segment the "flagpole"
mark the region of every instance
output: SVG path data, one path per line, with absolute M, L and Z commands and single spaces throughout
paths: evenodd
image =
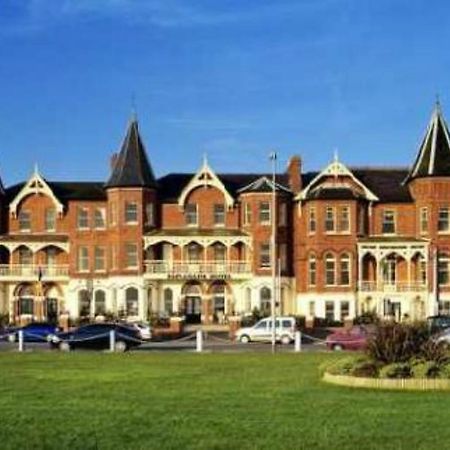
M 276 248 L 276 225 L 277 220 L 276 207 L 276 167 L 277 153 L 273 151 L 270 155 L 270 159 L 272 162 L 272 202 L 271 221 L 272 225 L 271 246 L 271 258 L 272 280 L 271 310 L 272 322 L 272 332 L 271 339 L 272 353 L 275 353 L 276 347 L 276 329 L 275 325 L 276 317 L 276 306 L 275 302 L 276 294 L 276 277 L 277 273 L 276 264 L 277 259 Z

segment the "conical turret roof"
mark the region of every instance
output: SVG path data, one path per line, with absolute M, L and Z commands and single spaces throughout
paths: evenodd
M 156 180 L 150 163 L 147 157 L 143 142 L 139 132 L 138 122 L 135 116 L 130 121 L 127 132 L 120 151 L 116 159 L 111 176 L 106 184 L 106 188 L 121 187 L 139 187 L 156 188 Z
M 406 181 L 421 177 L 441 177 L 450 176 L 450 142 L 449 131 L 440 106 L 439 102 L 437 102 L 415 161 L 407 177 Z

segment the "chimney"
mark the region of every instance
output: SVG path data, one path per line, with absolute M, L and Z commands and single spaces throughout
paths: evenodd
M 112 173 L 114 169 L 118 158 L 118 153 L 114 153 L 111 155 L 110 162 L 110 169 Z
M 287 171 L 290 189 L 292 190 L 294 194 L 298 194 L 302 188 L 302 184 L 301 173 L 302 165 L 301 156 L 295 155 L 289 159 L 287 167 Z

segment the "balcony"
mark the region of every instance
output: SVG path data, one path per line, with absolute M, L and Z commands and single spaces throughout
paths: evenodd
M 0 280 L 23 281 L 37 281 L 40 276 L 43 281 L 56 280 L 64 280 L 69 278 L 69 265 L 36 265 L 14 264 L 0 264 Z
M 359 292 L 379 292 L 390 293 L 413 292 L 422 292 L 427 290 L 427 285 L 423 283 L 417 282 L 412 282 L 382 283 L 378 283 L 374 281 L 363 281 L 359 283 Z
M 243 279 L 250 278 L 252 274 L 250 262 L 235 261 L 189 262 L 174 261 L 154 260 L 145 262 L 145 277 L 152 279 L 219 279 Z

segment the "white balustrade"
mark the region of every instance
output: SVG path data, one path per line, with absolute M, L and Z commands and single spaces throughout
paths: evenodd
M 16 277 L 33 278 L 39 278 L 39 274 L 43 278 L 47 278 L 67 277 L 69 274 L 69 265 L 39 265 L 17 264 L 0 264 L 0 278 L 12 278 Z

